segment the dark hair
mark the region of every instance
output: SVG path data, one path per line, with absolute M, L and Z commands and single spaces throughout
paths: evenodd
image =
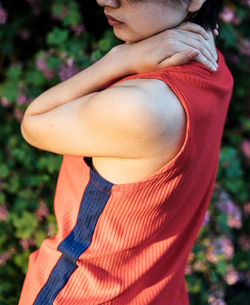
M 206 0 L 200 10 L 196 12 L 188 14 L 184 21 L 190 21 L 194 23 L 198 24 L 204 28 L 206 30 L 211 30 L 215 29 L 216 25 L 217 21 L 218 23 L 219 14 L 222 8 L 223 0 Z M 189 0 L 180 0 L 183 1 L 188 1 L 189 3 Z

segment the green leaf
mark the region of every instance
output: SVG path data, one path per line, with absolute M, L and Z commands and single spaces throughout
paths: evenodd
M 64 26 L 76 26 L 80 23 L 81 19 L 81 15 L 80 10 L 76 2 L 71 1 L 67 4 L 69 5 L 68 10 L 68 12 L 66 16 L 64 17 L 62 22 Z
M 6 202 L 6 197 L 4 193 L 0 192 L 0 205 Z
M 247 132 L 250 132 L 250 119 L 246 119 L 244 125 L 244 127 Z
M 35 215 L 34 214 L 27 211 L 23 211 L 21 217 L 16 216 L 18 215 L 13 215 L 13 225 L 15 226 L 16 230 L 15 234 L 17 238 L 21 238 L 26 239 L 30 238 L 33 234 L 38 224 L 38 221 Z
M 56 27 L 55 27 L 52 32 L 48 33 L 47 38 L 47 43 L 50 45 L 60 45 L 66 41 L 68 40 L 69 33 L 68 30 L 61 30 L 60 28 Z
M 58 58 L 54 56 L 50 56 L 47 60 L 47 65 L 49 69 L 55 69 L 59 68 L 61 64 L 61 60 Z
M 7 55 L 11 53 L 13 49 L 13 45 L 12 41 L 5 41 L 5 43 L 4 44 L 0 44 L 0 53 L 4 55 Z
M 37 163 L 37 168 L 40 170 L 47 169 L 49 173 L 57 172 L 59 171 L 62 159 L 61 156 L 55 155 L 51 155 L 47 157 L 43 157 L 39 158 L 39 159 Z
M 210 276 L 211 282 L 214 283 L 218 283 L 219 281 L 218 275 L 215 273 L 217 272 L 211 271 Z
M 14 194 L 18 193 L 19 187 L 20 189 L 20 177 L 17 173 L 13 173 L 10 178 L 9 181 L 8 187 L 8 191 L 10 194 Z
M 28 259 L 30 254 L 27 250 L 27 252 L 19 253 L 15 254 L 14 259 L 15 264 L 22 270 L 23 274 L 26 274 L 28 266 Z
M 223 213 L 221 213 L 216 217 L 216 221 L 218 225 L 218 227 L 220 232 L 230 232 L 230 228 L 228 226 L 226 222 L 227 222 L 227 215 Z
M 50 156 L 52 157 L 48 158 L 47 162 L 47 166 L 49 173 L 51 173 L 58 172 L 60 168 L 61 160 L 57 158 L 59 157 L 54 157 Z
M 205 261 L 206 260 L 206 256 L 204 252 L 200 251 L 199 252 L 195 254 L 197 260 L 201 261 Z
M 65 46 L 67 51 L 71 57 L 77 57 L 82 55 L 83 45 L 84 44 L 77 42 L 79 41 L 73 41 L 71 40 L 67 42 L 66 41 Z
M 111 41 L 107 39 L 102 39 L 98 42 L 98 46 L 101 51 L 106 52 L 109 50 L 110 50 L 111 46 Z
M 55 5 L 54 3 L 51 9 L 52 13 L 52 14 L 56 16 L 60 16 L 66 8 L 63 4 L 59 3 L 55 3 Z
M 36 231 L 35 238 L 35 244 L 38 249 L 41 245 L 42 241 L 46 239 L 47 236 L 46 235 L 43 231 L 38 231 L 37 233 Z
M 5 243 L 7 239 L 5 233 L 4 235 L 2 231 L 2 234 L 0 236 L 0 254 L 2 251 L 2 247 Z
M 12 286 L 11 285 L 7 283 L 4 283 L 0 285 L 0 292 L 4 292 L 2 291 L 6 290 L 1 287 L 6 284 L 7 284 L 8 288 L 7 290 L 10 290 L 8 289 Z M 10 305 L 10 304 L 5 302 L 5 301 L 0 300 L 0 305 Z
M 92 58 L 94 61 L 99 59 L 103 56 L 100 50 L 97 50 L 92 53 Z
M 10 172 L 10 171 L 9 167 L 5 164 L 0 164 L 0 177 L 4 179 L 5 179 L 9 176 Z
M 22 67 L 19 65 L 14 65 L 10 67 L 7 71 L 7 77 L 14 80 L 18 80 L 20 78 L 22 71 Z
M 22 211 L 27 208 L 27 206 L 28 204 L 26 199 L 24 198 L 17 197 L 14 203 L 13 210 L 13 212 L 18 213 Z M 12 216 L 11 214 L 11 218 L 12 220 Z
M 224 41 L 225 48 L 226 47 L 231 47 L 235 48 L 235 47 L 237 44 L 237 39 L 233 26 L 229 23 L 225 22 L 224 21 L 223 26 L 220 27 L 220 36 L 219 34 L 220 39 Z
M 223 261 L 219 261 L 216 265 L 216 270 L 218 274 L 223 275 L 226 273 L 227 269 L 227 264 Z
M 25 156 L 28 154 L 22 149 L 18 148 L 14 148 L 13 150 L 12 148 L 11 155 L 14 156 L 17 160 L 21 161 L 24 161 L 25 160 Z
M 14 81 L 6 81 L 8 82 L 4 83 L 1 89 L 1 96 L 6 97 L 10 103 L 11 102 L 18 100 L 17 99 L 18 87 L 16 82 Z
M 189 293 L 198 293 L 201 289 L 202 284 L 201 282 L 201 278 L 197 278 L 196 276 L 190 275 L 192 276 L 188 276 L 188 281 L 186 282 L 187 286 L 187 289 Z
M 30 84 L 37 86 L 40 86 L 44 84 L 45 82 L 45 78 L 42 72 L 43 71 L 37 70 L 31 70 L 33 71 L 28 71 L 26 74 L 25 78 L 27 83 Z

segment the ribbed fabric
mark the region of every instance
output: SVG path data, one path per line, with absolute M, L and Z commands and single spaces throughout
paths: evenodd
M 188 257 L 200 229 L 211 198 L 217 172 L 222 134 L 233 88 L 233 79 L 221 53 L 217 49 L 219 69 L 214 72 L 196 62 L 152 72 L 132 75 L 122 78 L 118 82 L 129 79 L 144 78 L 156 78 L 166 83 L 175 93 L 184 107 L 187 117 L 186 137 L 183 146 L 175 157 L 154 174 L 138 182 L 123 184 L 113 184 L 102 177 L 87 164 L 83 156 L 64 155 L 61 166 L 55 193 L 54 206 L 58 227 L 56 236 L 44 240 L 40 248 L 30 255 L 27 274 L 22 289 L 19 305 L 93 305 L 97 304 L 124 305 L 189 305 L 185 279 L 185 268 Z

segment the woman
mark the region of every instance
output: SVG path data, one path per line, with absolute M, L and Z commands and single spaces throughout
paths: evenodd
M 27 142 L 38 148 L 64 155 L 57 183 L 54 202 L 58 231 L 55 237 L 44 240 L 40 248 L 30 255 L 27 274 L 24 282 L 19 305 L 55 304 L 60 305 L 128 304 L 185 305 L 189 304 L 184 275 L 187 259 L 203 221 L 211 196 L 216 176 L 222 134 L 233 86 L 233 80 L 222 55 L 215 47 L 211 30 L 215 27 L 221 1 L 201 0 L 158 1 L 96 0 L 103 7 L 116 36 L 125 42 L 115 47 L 96 63 L 67 80 L 46 91 L 31 103 L 25 113 L 21 126 L 22 135 Z M 199 23 L 183 22 L 189 19 Z M 208 30 L 207 34 L 200 24 Z

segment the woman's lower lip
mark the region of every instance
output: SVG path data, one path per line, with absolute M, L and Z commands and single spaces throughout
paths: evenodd
M 109 18 L 108 17 L 108 22 L 111 26 L 115 26 L 120 25 L 123 23 L 116 20 Z

